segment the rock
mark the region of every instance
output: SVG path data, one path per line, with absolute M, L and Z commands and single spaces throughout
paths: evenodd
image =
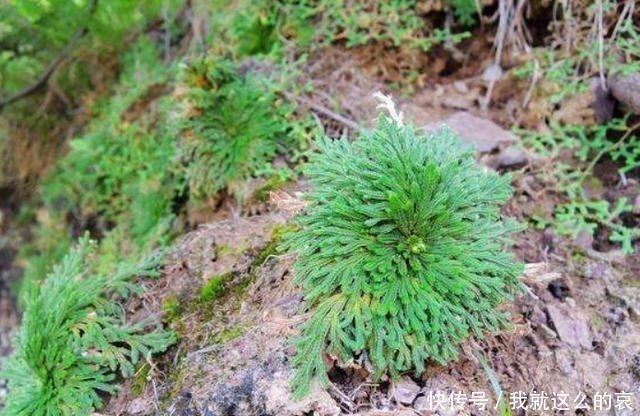
M 604 124 L 612 118 L 614 113 L 616 101 L 611 95 L 609 90 L 604 87 L 600 77 L 592 77 L 589 81 L 589 88 L 566 97 L 559 104 L 559 108 L 553 112 L 552 119 L 562 124 L 581 124 L 586 126 L 590 126 L 598 124 Z
M 569 345 L 575 347 L 581 347 L 588 349 L 592 349 L 592 340 L 587 318 L 576 308 L 570 308 L 564 304 L 548 305 L 547 310 L 550 319 L 553 323 L 555 329 L 560 339 Z
M 469 89 L 467 85 L 464 81 L 458 80 L 453 83 L 453 86 L 456 91 L 461 94 L 467 94 L 469 91 Z
M 482 80 L 487 84 L 494 83 L 501 79 L 504 74 L 504 72 L 500 65 L 495 63 L 486 68 L 483 72 L 482 76 Z
M 548 289 L 554 297 L 558 299 L 563 300 L 569 295 L 570 290 L 565 280 L 566 279 L 558 278 L 560 279 L 555 279 L 548 284 Z
M 445 107 L 457 110 L 468 110 L 472 108 L 474 104 L 470 101 L 466 95 L 460 94 L 456 92 L 452 92 L 451 94 L 446 94 L 441 100 L 441 105 Z
M 0 409 L 2 409 L 8 393 L 8 389 L 7 382 L 5 379 L 0 378 Z
M 420 126 L 437 122 L 449 114 L 444 110 L 432 109 L 433 103 L 425 98 L 421 100 L 415 100 L 419 102 L 401 102 L 398 104 L 399 108 L 405 115 L 405 120 L 411 120 L 415 125 Z
M 629 314 L 625 308 L 617 307 L 611 307 L 608 311 L 604 312 L 603 316 L 608 322 L 614 326 L 618 326 L 622 324 L 625 320 L 629 318 Z
M 292 415 L 313 414 L 319 416 L 336 416 L 340 415 L 341 411 L 338 405 L 325 390 L 321 388 L 317 382 L 313 382 L 310 394 L 298 401 L 294 400 L 291 395 L 291 386 L 286 378 L 278 376 L 270 382 L 265 394 L 265 409 L 268 414 L 281 415 Z
M 547 326 L 548 324 L 547 317 L 543 310 L 537 305 L 534 305 L 531 312 L 529 319 L 530 322 L 536 325 L 541 326 Z
M 394 395 L 397 400 L 402 404 L 409 405 L 413 403 L 417 396 L 420 391 L 420 387 L 412 380 L 408 377 L 402 377 L 394 383 Z
M 127 412 L 133 415 L 143 414 L 147 414 L 152 411 L 152 407 L 150 403 L 146 400 L 142 398 L 136 398 L 131 402 L 127 408 Z
M 558 369 L 563 376 L 569 377 L 573 377 L 577 374 L 573 363 L 574 361 L 574 357 L 571 351 L 566 348 L 560 348 L 555 350 L 554 354 L 555 358 L 555 364 Z
M 413 406 L 415 410 L 419 412 L 423 412 L 428 410 L 432 410 L 433 406 L 433 403 L 428 400 L 426 396 L 421 396 L 416 399 L 414 406 Z
M 581 249 L 586 250 L 592 249 L 594 241 L 593 235 L 585 230 L 581 230 L 578 234 L 573 240 L 573 244 Z
M 622 282 L 627 284 L 620 285 L 609 283 L 607 285 L 607 290 L 610 295 L 622 301 L 629 311 L 637 317 L 640 317 L 640 287 L 633 286 L 638 279 L 630 278 L 629 280 Z
M 548 285 L 549 282 L 562 277 L 562 274 L 556 271 L 552 271 L 546 263 L 530 263 L 525 265 L 525 269 L 521 277 L 521 280 L 528 285 L 533 286 L 542 287 Z
M 595 95 L 592 91 L 588 90 L 569 95 L 559 103 L 559 108 L 553 112 L 551 117 L 553 121 L 562 124 L 579 124 L 589 126 L 595 125 L 597 121 L 597 117 L 594 108 Z
M 586 352 L 575 356 L 575 367 L 581 376 L 585 387 L 589 387 L 596 391 L 601 391 L 606 388 L 607 383 L 605 378 L 601 375 L 610 373 L 606 359 L 605 359 L 595 352 Z
M 548 252 L 552 252 L 554 250 L 555 246 L 556 236 L 554 231 L 552 227 L 548 227 L 543 231 L 542 242 L 543 246 Z
M 434 412 L 436 406 L 433 401 L 430 402 L 428 398 L 424 396 L 421 396 L 417 398 L 415 403 L 413 407 L 416 412 L 420 415 L 454 416 L 460 414 L 467 414 L 465 413 L 459 413 L 457 409 L 453 408 L 447 408 L 448 404 L 445 404 L 445 408 L 443 410 L 439 405 L 437 409 L 437 413 Z
M 354 415 L 361 416 L 418 416 L 414 411 L 409 409 L 395 410 L 381 410 L 375 409 L 377 410 L 370 410 L 363 413 L 358 413 Z
M 584 193 L 584 197 L 589 200 L 602 199 L 608 190 L 603 184 L 599 178 L 593 176 L 585 179 L 582 184 L 582 188 Z
M 632 359 L 630 364 L 629 369 L 631 373 L 639 383 L 640 381 L 640 353 L 637 353 Z
M 573 298 L 569 297 L 566 297 L 564 300 L 568 307 L 571 308 L 575 308 L 576 306 L 576 302 Z
M 608 280 L 612 277 L 613 273 L 611 266 L 603 262 L 597 262 L 591 261 L 586 263 L 582 274 L 584 278 L 591 280 L 601 279 Z
M 640 72 L 626 75 L 620 74 L 613 75 L 609 77 L 608 82 L 611 93 L 615 98 L 633 112 L 640 115 Z
M 527 162 L 527 158 L 526 154 L 523 149 L 517 146 L 513 145 L 509 146 L 500 152 L 497 161 L 498 166 L 504 168 L 516 166 L 525 164 Z
M 515 143 L 516 137 L 490 120 L 474 116 L 466 112 L 457 112 L 440 122 L 427 124 L 423 128 L 428 132 L 434 132 L 446 125 L 460 136 L 463 143 L 470 145 L 480 152 L 486 153 L 497 149 L 500 143 Z
M 590 87 L 593 97 L 592 107 L 597 123 L 603 124 L 610 120 L 613 116 L 615 105 L 615 100 L 610 96 L 609 91 L 604 88 L 599 77 L 593 77 L 590 83 Z

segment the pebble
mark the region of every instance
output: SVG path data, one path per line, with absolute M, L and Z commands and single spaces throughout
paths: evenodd
M 458 93 L 463 94 L 467 94 L 469 91 L 469 89 L 466 83 L 463 81 L 458 80 L 453 83 L 453 86 Z
M 430 123 L 422 127 L 428 132 L 434 132 L 445 126 L 447 126 L 459 135 L 463 143 L 471 146 L 481 153 L 487 153 L 497 149 L 501 143 L 514 143 L 517 139 L 512 133 L 502 128 L 492 121 L 487 119 L 475 116 L 467 112 L 461 111 L 453 114 L 440 122 Z
M 625 75 L 621 74 L 617 74 L 609 77 L 608 81 L 610 90 L 613 97 L 623 104 L 630 110 L 636 114 L 640 115 L 640 72 Z
M 405 376 L 394 382 L 394 395 L 397 400 L 401 403 L 407 405 L 412 404 L 421 390 L 419 386 L 410 378 Z
M 499 155 L 497 161 L 499 167 L 504 167 L 504 168 L 516 166 L 523 165 L 527 162 L 527 157 L 524 151 L 518 146 L 512 145 L 504 149 Z
M 587 250 L 592 249 L 594 240 L 593 236 L 588 231 L 584 230 L 579 232 L 577 236 L 573 240 L 573 244 L 578 247 L 584 249 L 582 250 Z
M 556 305 L 547 305 L 547 311 L 549 316 L 560 339 L 570 345 L 576 347 L 580 346 L 586 349 L 592 349 L 592 340 L 590 330 L 585 317 L 574 307 L 570 307 L 565 304 L 560 304 Z

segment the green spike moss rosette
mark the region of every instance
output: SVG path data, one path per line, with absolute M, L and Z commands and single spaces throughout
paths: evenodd
M 25 308 L 20 329 L 16 335 L 13 354 L 3 363 L 1 377 L 8 378 L 9 392 L 5 405 L 0 414 L 6 416 L 79 416 L 92 414 L 95 409 L 102 407 L 103 398 L 99 392 L 114 393 L 118 390 L 115 381 L 117 371 L 124 377 L 133 377 L 138 362 L 165 350 L 176 341 L 175 334 L 154 327 L 151 319 L 130 323 L 125 321 L 125 312 L 120 302 L 129 295 L 142 293 L 143 287 L 132 280 L 137 276 L 156 276 L 160 259 L 156 255 L 143 260 L 137 265 L 123 263 L 109 275 L 95 272 L 93 263 L 94 243 L 85 236 L 46 277 L 39 286 L 34 285 L 30 294 L 25 299 Z
M 306 173 L 314 189 L 307 196 L 308 208 L 296 219 L 300 229 L 285 241 L 285 247 L 297 253 L 296 279 L 304 291 L 306 305 L 313 313 L 296 342 L 294 393 L 298 398 L 308 393 L 311 379 L 316 375 L 323 386 L 329 383 L 322 352 L 333 354 L 346 361 L 359 353 L 365 353 L 375 368 L 377 378 L 387 372 L 393 376 L 409 369 L 421 374 L 428 359 L 443 364 L 458 357 L 458 345 L 472 335 L 479 337 L 485 332 L 503 328 L 508 322 L 508 315 L 498 309 L 501 304 L 511 299 L 517 289 L 517 279 L 523 268 L 508 252 L 509 235 L 521 227 L 514 221 L 501 219 L 500 208 L 511 196 L 510 178 L 485 169 L 474 161 L 473 152 L 461 146 L 458 137 L 447 128 L 429 136 L 382 116 L 375 130 L 353 141 L 322 139 L 317 142 L 318 151 L 311 156 Z

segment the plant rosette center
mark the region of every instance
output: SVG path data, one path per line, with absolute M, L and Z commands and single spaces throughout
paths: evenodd
M 410 235 L 406 240 L 398 245 L 398 250 L 402 253 L 406 255 L 417 254 L 425 253 L 427 250 L 427 246 L 423 238 L 416 235 Z

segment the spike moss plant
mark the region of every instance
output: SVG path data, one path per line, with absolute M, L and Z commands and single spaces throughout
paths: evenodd
M 313 187 L 307 198 L 309 203 L 304 213 L 297 218 L 299 230 L 287 238 L 284 248 L 297 252 L 296 279 L 304 290 L 306 307 L 313 312 L 296 343 L 294 393 L 299 398 L 308 393 L 311 380 L 317 376 L 323 386 L 329 383 L 323 358 L 325 352 L 347 362 L 358 354 L 367 356 L 376 371 L 376 378 L 386 373 L 394 376 L 409 369 L 421 374 L 428 359 L 443 364 L 458 357 L 458 345 L 471 336 L 481 337 L 484 332 L 504 328 L 509 316 L 498 307 L 514 295 L 522 268 L 509 254 L 510 234 L 521 228 L 514 220 L 501 218 L 500 209 L 511 195 L 510 179 L 477 165 L 470 150 L 462 147 L 454 133 L 446 129 L 427 136 L 382 116 L 375 130 L 353 141 L 322 139 L 317 143 L 318 151 L 310 157 L 306 173 Z
M 86 236 L 52 271 L 40 285 L 34 287 L 26 299 L 21 328 L 16 336 L 13 355 L 4 363 L 2 376 L 8 378 L 10 391 L 2 415 L 57 416 L 89 415 L 103 404 L 99 392 L 114 393 L 118 387 L 114 384 L 117 372 L 126 378 L 133 375 L 135 366 L 140 359 L 148 359 L 152 353 L 162 352 L 176 340 L 174 334 L 152 327 L 151 322 L 125 323 L 125 312 L 119 301 L 131 294 L 139 294 L 143 287 L 132 280 L 136 276 L 152 276 L 157 274 L 158 258 L 149 258 L 138 265 L 124 264 L 111 274 L 95 274 L 91 263 L 92 243 Z

